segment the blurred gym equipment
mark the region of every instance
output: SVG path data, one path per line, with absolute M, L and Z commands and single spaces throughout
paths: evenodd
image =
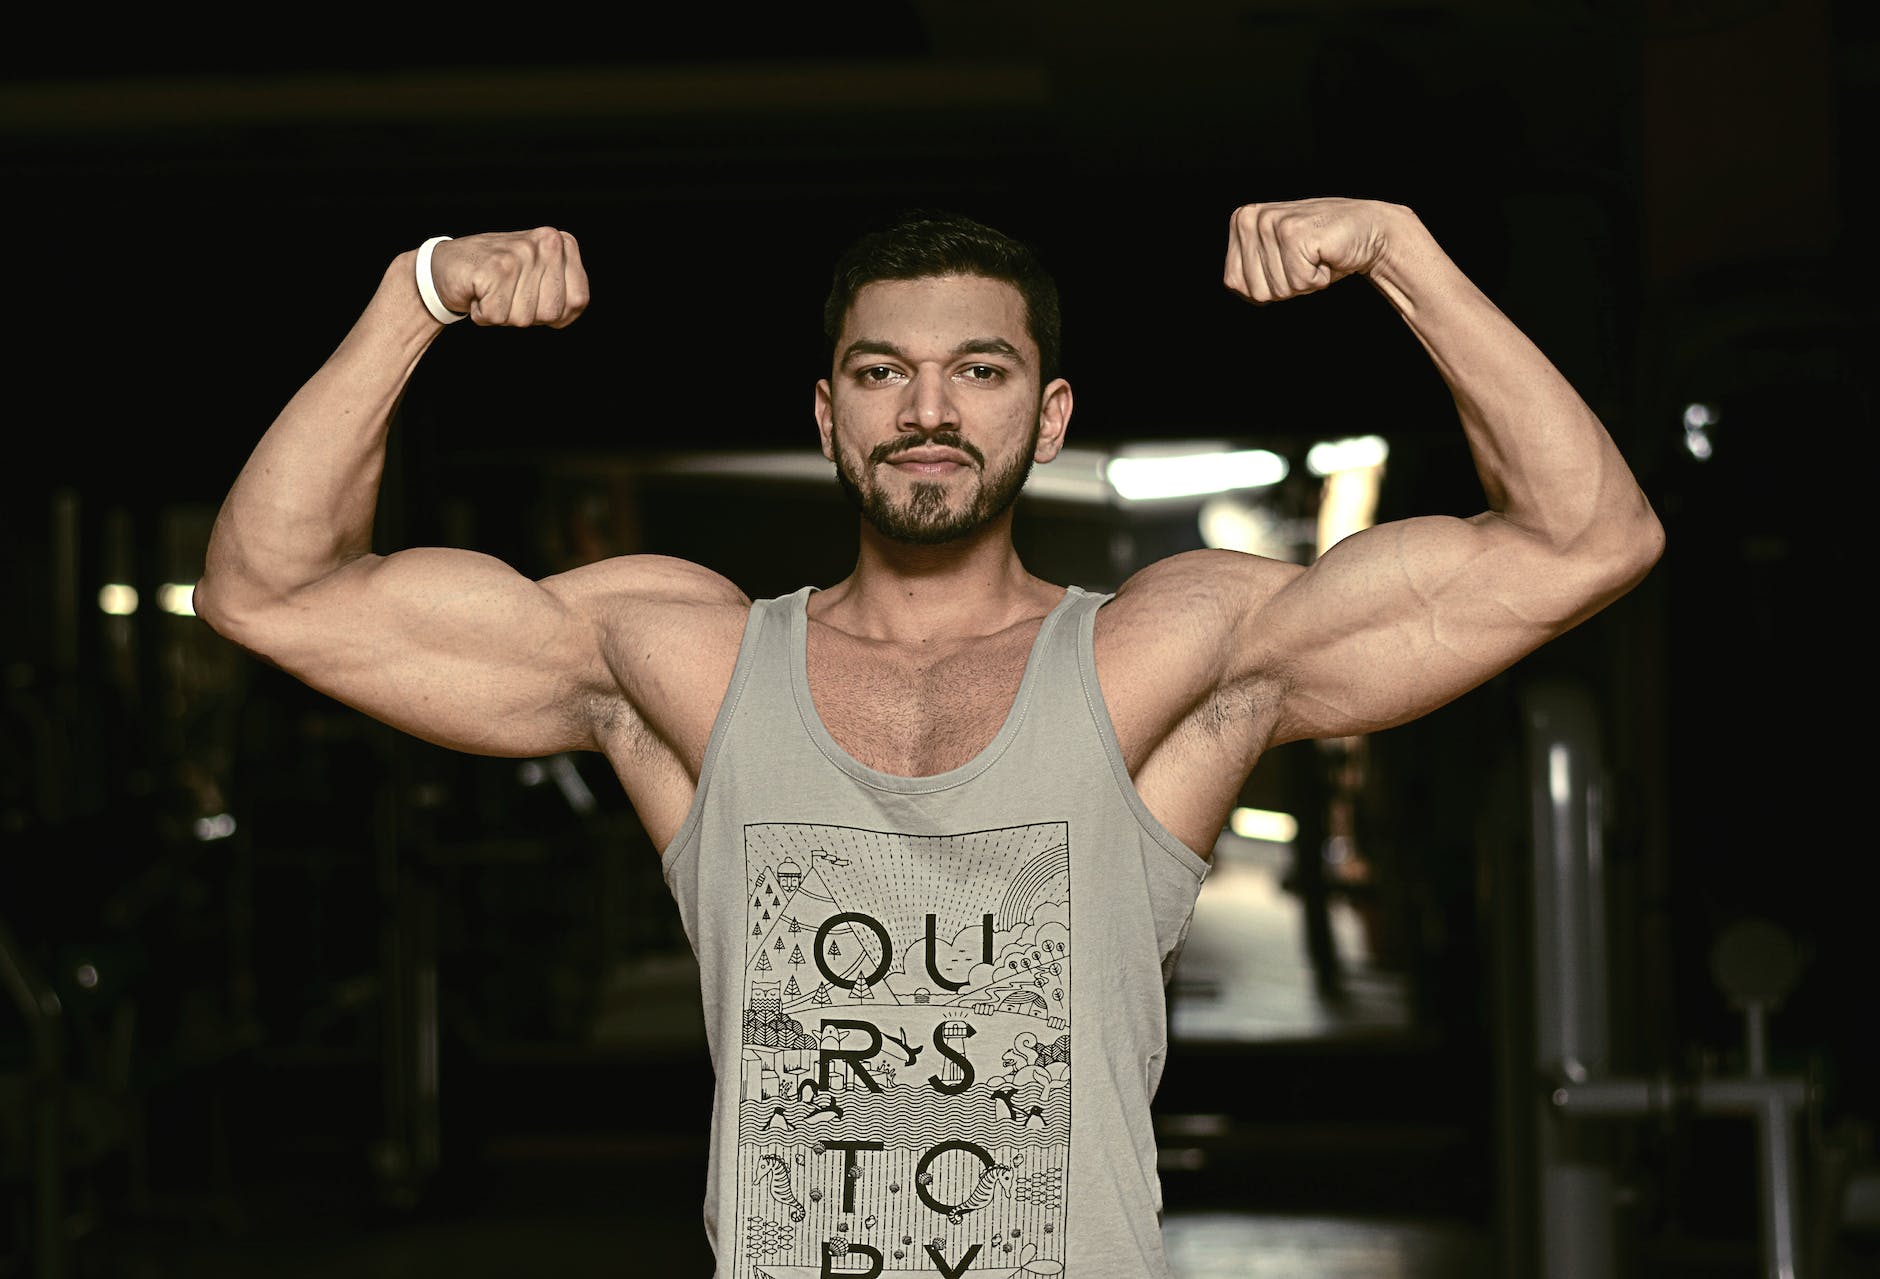
M 1525 1079 L 1540 1085 L 1502 1111 L 1505 1119 L 1531 1108 L 1532 1200 L 1503 1206 L 1511 1237 L 1503 1263 L 1549 1279 L 1607 1279 L 1621 1272 L 1614 1212 L 1621 1199 L 1611 1146 L 1594 1120 L 1654 1120 L 1679 1126 L 1699 1116 L 1739 1116 L 1756 1124 L 1761 1267 L 1765 1279 L 1831 1279 L 1835 1241 L 1843 1228 L 1868 1228 L 1871 1171 L 1860 1165 L 1858 1132 L 1821 1133 L 1822 1089 L 1813 1075 L 1770 1073 L 1766 1020 L 1795 987 L 1804 965 L 1796 944 L 1786 931 L 1763 919 L 1742 919 L 1720 932 L 1710 953 L 1712 977 L 1744 1019 L 1743 1068 L 1735 1072 L 1706 1068 L 1680 1078 L 1667 1069 L 1647 1076 L 1610 1073 L 1607 877 L 1598 719 L 1585 692 L 1560 683 L 1529 687 L 1522 698 L 1531 804 L 1531 939 L 1532 1047 Z M 1524 1088 L 1522 1071 L 1504 1072 L 1504 1087 Z M 1797 1135 L 1803 1119 L 1814 1138 L 1803 1153 Z M 1503 1007 L 1509 1025 L 1522 1020 Z

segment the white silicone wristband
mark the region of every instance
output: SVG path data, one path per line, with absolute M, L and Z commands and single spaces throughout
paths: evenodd
M 442 302 L 437 292 L 432 278 L 431 261 L 436 244 L 453 238 L 448 236 L 438 236 L 425 241 L 419 248 L 416 263 L 416 282 L 422 299 L 428 311 L 441 324 L 449 324 L 466 318 L 467 313 L 452 312 Z

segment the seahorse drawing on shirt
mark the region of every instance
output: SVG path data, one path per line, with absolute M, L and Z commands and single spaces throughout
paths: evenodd
M 947 1215 L 948 1223 L 957 1225 L 966 1214 L 982 1209 L 992 1202 L 995 1191 L 1002 1190 L 1009 1199 L 1011 1192 L 1010 1181 L 1013 1169 L 1008 1165 L 997 1164 L 982 1173 L 977 1185 L 967 1199 L 956 1205 Z
M 771 1197 L 788 1208 L 791 1222 L 802 1222 L 807 1212 L 792 1190 L 789 1171 L 781 1157 L 774 1154 L 765 1154 L 758 1158 L 759 1173 L 758 1182 L 766 1184 Z
M 727 1273 L 739 1279 L 789 1279 L 818 1273 L 834 1245 L 883 1276 L 944 1273 L 996 1279 L 1012 1274 L 1012 1259 L 982 1245 L 987 1234 L 1029 1243 L 1044 1253 L 1033 1264 L 1053 1266 L 1068 1246 L 1064 1197 L 1071 1140 L 1072 947 L 1070 823 L 1053 821 L 937 836 L 784 821 L 746 826 L 745 976 L 737 1119 L 740 1219 L 776 1220 L 778 1203 L 805 1225 L 785 1244 L 758 1229 L 766 1251 L 740 1246 Z

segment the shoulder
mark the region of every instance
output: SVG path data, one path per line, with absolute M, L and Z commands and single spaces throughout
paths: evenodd
M 1145 763 L 1187 724 L 1234 729 L 1233 766 L 1257 753 L 1275 698 L 1249 654 L 1258 650 L 1247 643 L 1251 620 L 1303 570 L 1294 564 L 1232 551 L 1206 550 L 1181 554 L 1151 564 L 1129 578 L 1097 612 L 1095 645 L 1098 677 L 1132 778 L 1138 776 Z M 1224 738 L 1219 730 L 1205 738 L 1208 758 L 1220 756 Z
M 676 626 L 692 634 L 729 632 L 735 645 L 752 602 L 733 582 L 715 572 L 692 562 L 657 554 L 612 557 L 543 580 L 542 585 L 571 611 L 595 626 L 604 639 L 614 642 L 652 635 Z
M 1150 564 L 1130 577 L 1098 612 L 1097 630 L 1113 639 L 1153 634 L 1164 637 L 1163 643 L 1188 644 L 1228 643 L 1247 618 L 1306 570 L 1299 565 L 1236 551 L 1210 549 L 1182 553 Z
M 1098 660 L 1108 683 L 1111 674 L 1160 689 L 1161 698 L 1185 705 L 1219 687 L 1225 680 L 1242 677 L 1249 620 L 1304 570 L 1299 565 L 1229 550 L 1201 550 L 1169 557 L 1139 570 L 1098 610 L 1095 623 Z
M 668 556 L 647 554 L 612 557 L 543 579 L 542 585 L 573 608 L 594 609 L 613 601 L 630 601 L 643 604 L 663 603 L 748 609 L 750 601 L 737 586 L 716 572 L 692 562 Z
M 594 629 L 596 658 L 606 669 L 606 680 L 631 706 L 660 725 L 710 715 L 730 678 L 752 601 L 732 581 L 698 564 L 668 556 L 632 555 L 602 560 L 546 579 L 541 583 L 575 616 Z

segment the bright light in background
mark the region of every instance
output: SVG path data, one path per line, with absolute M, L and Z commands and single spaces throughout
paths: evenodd
M 138 606 L 138 594 L 134 587 L 120 583 L 109 583 L 100 588 L 98 599 L 99 608 L 105 613 L 114 616 L 127 616 L 135 613 Z
M 1683 424 L 1685 443 L 1688 452 L 1699 461 L 1709 460 L 1713 453 L 1713 444 L 1707 429 L 1720 421 L 1720 415 L 1713 405 L 1702 403 L 1691 403 L 1683 411 Z
M 1572 779 L 1571 754 L 1565 745 L 1555 745 L 1549 748 L 1548 767 L 1549 796 L 1556 808 L 1565 809 L 1572 800 Z
M 1317 521 L 1316 554 L 1321 555 L 1349 535 L 1370 527 L 1374 520 L 1384 466 L 1389 454 L 1388 444 L 1381 436 L 1371 435 L 1317 443 L 1308 451 L 1307 469 L 1323 478 Z
M 1348 536 L 1370 527 L 1374 521 L 1383 470 L 1381 465 L 1338 469 L 1324 476 L 1317 521 L 1316 553 L 1321 555 Z
M 194 584 L 166 583 L 159 587 L 158 596 L 158 605 L 165 612 L 179 616 L 192 617 L 196 615 L 193 606 L 193 598 Z
M 236 829 L 236 823 L 232 815 L 225 812 L 210 816 L 199 818 L 194 822 L 194 834 L 199 841 L 208 842 L 226 838 L 232 835 Z
M 1126 501 L 1141 501 L 1212 494 L 1233 490 L 1271 486 L 1286 478 L 1289 468 L 1285 458 L 1266 450 L 1255 449 L 1112 458 L 1106 465 L 1105 475 L 1114 491 Z
M 1108 507 L 1117 500 L 1138 501 L 1199 496 L 1271 486 L 1286 478 L 1289 468 L 1285 458 L 1265 450 L 1234 450 L 1213 441 L 1125 445 L 1122 457 L 1101 449 L 1065 448 L 1051 464 L 1033 468 L 1023 490 L 1029 498 Z M 668 455 L 645 463 L 646 474 L 713 476 L 829 487 L 833 473 L 829 462 L 813 449 Z
M 1243 838 L 1280 843 L 1290 843 L 1297 837 L 1298 825 L 1294 816 L 1281 812 L 1245 807 L 1233 809 L 1229 824 L 1232 833 Z
M 1388 443 L 1381 436 L 1369 435 L 1315 444 L 1308 452 L 1307 465 L 1312 474 L 1323 477 L 1340 471 L 1381 466 L 1388 460 Z
M 1113 492 L 1104 475 L 1104 466 L 1110 455 L 1102 450 L 1067 447 L 1049 464 L 1034 467 L 1026 480 L 1024 491 L 1027 497 L 1107 506 L 1112 500 Z
M 1284 533 L 1273 514 L 1260 506 L 1245 502 L 1230 496 L 1221 495 L 1210 498 L 1203 503 L 1198 517 L 1199 531 L 1205 545 L 1211 548 L 1232 550 L 1276 558 L 1290 558 L 1284 545 Z

